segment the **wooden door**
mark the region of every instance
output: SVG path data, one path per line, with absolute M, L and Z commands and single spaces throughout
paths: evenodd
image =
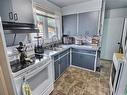
M 12 76 L 10 75 L 9 64 L 10 64 L 8 58 L 7 59 L 7 54 L 5 42 L 4 34 L 1 22 L 1 18 L 0 21 L 0 66 L 2 69 L 1 70 L 3 73 L 4 74 L 0 73 L 0 88 L 1 86 L 0 91 L 0 95 L 9 95 L 4 92 L 5 90 L 2 89 L 2 88 L 6 89 L 4 86 L 6 84 L 7 85 L 7 90 L 6 93 L 8 90 L 9 94 L 10 95 L 15 95 L 15 93 L 13 87 L 12 80 Z M 5 82 L 3 82 L 4 79 Z
M 9 95 L 8 92 L 5 82 L 5 81 L 1 67 L 0 68 L 0 95 Z

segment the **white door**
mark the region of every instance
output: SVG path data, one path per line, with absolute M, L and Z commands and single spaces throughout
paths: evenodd
M 102 40 L 102 45 L 101 54 L 101 58 L 104 59 L 112 60 L 113 54 L 114 52 L 118 52 L 119 48 L 118 42 L 122 41 L 121 40 L 121 37 L 123 28 L 124 18 L 106 18 L 104 24 L 104 28 Z

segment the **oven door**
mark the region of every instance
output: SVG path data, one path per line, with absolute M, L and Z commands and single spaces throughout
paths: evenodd
M 119 83 L 120 83 L 121 76 L 123 69 L 124 64 L 123 63 L 119 63 L 118 70 L 116 74 L 114 83 L 113 87 L 113 91 L 114 95 L 116 94 L 119 87 Z
M 117 72 L 115 71 L 117 71 L 115 66 L 113 62 L 112 65 L 110 77 L 110 95 L 113 95 L 113 88 L 115 80 L 115 77 Z
M 121 77 L 122 67 L 123 69 L 123 65 L 124 64 L 120 63 L 119 64 L 117 67 L 117 69 L 113 63 L 112 66 L 112 67 L 110 79 L 110 91 L 111 91 L 110 95 L 115 95 L 115 94 L 117 91 L 119 85 L 119 81 Z
M 115 79 L 117 71 L 115 67 L 114 62 L 112 65 L 111 78 L 111 83 L 113 87 L 114 85 Z
M 38 67 L 37 69 L 31 72 L 26 75 L 26 80 L 30 86 L 30 87 L 32 91 L 32 95 L 43 95 L 50 85 L 53 84 L 53 72 L 52 74 L 53 68 L 51 61 L 50 63 L 45 64 L 45 66 Z

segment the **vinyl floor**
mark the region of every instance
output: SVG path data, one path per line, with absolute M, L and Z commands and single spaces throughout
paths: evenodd
M 55 82 L 55 86 L 54 91 L 50 94 L 53 95 L 109 95 L 109 82 L 111 67 L 111 61 L 101 60 L 101 68 L 100 72 L 91 72 L 86 70 L 82 70 L 74 67 L 69 67 L 61 77 Z

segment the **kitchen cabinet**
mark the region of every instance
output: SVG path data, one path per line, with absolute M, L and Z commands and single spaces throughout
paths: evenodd
M 69 51 L 67 55 L 67 61 L 68 59 L 67 63 L 67 67 L 71 66 L 70 65 L 70 48 Z
M 0 2 L 0 15 L 2 19 L 3 22 L 10 22 L 23 23 L 30 24 L 34 24 L 33 12 L 32 5 L 32 0 L 0 0 L 1 4 Z
M 62 52 L 55 56 L 54 57 L 54 70 L 55 76 L 55 80 L 59 78 L 70 65 L 70 49 L 69 49 L 67 50 L 66 50 Z
M 64 54 L 66 55 L 61 56 L 60 61 L 60 74 L 61 74 L 65 71 L 68 66 L 68 56 L 67 55 L 69 54 Z
M 13 22 L 13 12 L 12 14 L 13 10 L 12 4 L 11 0 L 0 0 L 0 14 L 2 21 L 11 22 Z
M 99 17 L 99 11 L 94 11 L 92 12 L 87 12 L 75 14 L 67 15 L 63 16 L 63 34 L 66 35 L 75 36 L 76 34 L 79 35 L 84 35 L 82 36 L 86 35 L 93 36 L 93 35 L 97 35 L 98 33 Z
M 86 34 L 91 36 L 96 35 L 97 35 L 98 29 L 99 14 L 99 13 L 100 12 L 96 11 L 94 12 L 88 12 L 77 14 L 79 15 L 78 18 L 79 16 L 78 30 L 78 34 L 81 35 L 86 35 Z
M 71 15 L 63 16 L 63 33 L 64 35 L 68 35 L 73 36 L 77 34 L 77 14 L 73 14 Z
M 94 70 L 95 63 L 96 57 L 96 51 L 91 50 L 77 49 L 72 49 L 72 65 L 77 66 L 82 68 L 91 69 L 89 70 Z
M 60 67 L 59 60 L 57 58 L 55 61 L 54 59 L 54 70 L 55 76 L 55 80 L 59 77 L 60 73 Z M 55 57 L 53 58 L 55 59 Z

